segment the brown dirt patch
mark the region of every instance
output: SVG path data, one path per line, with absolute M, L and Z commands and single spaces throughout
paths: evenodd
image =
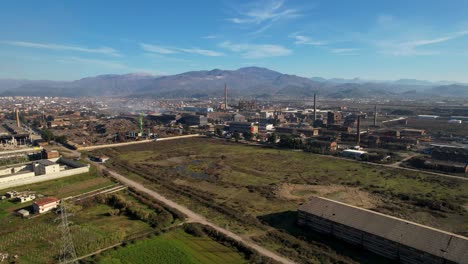
M 285 199 L 301 202 L 305 202 L 310 196 L 320 196 L 368 209 L 376 208 L 383 202 L 380 198 L 367 192 L 359 190 L 359 188 L 339 185 L 317 185 L 295 184 L 283 183 L 277 191 L 277 195 Z
M 182 164 L 187 160 L 187 157 L 185 156 L 180 156 L 178 157 L 173 157 L 163 160 L 159 160 L 151 162 L 153 164 L 164 167 L 169 167 L 177 165 Z

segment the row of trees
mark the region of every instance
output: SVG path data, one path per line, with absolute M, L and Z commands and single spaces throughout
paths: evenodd
M 160 228 L 165 227 L 172 223 L 173 219 L 172 214 L 171 214 L 165 210 L 160 210 L 157 214 L 155 211 L 142 207 L 136 203 L 126 199 L 122 196 L 117 194 L 113 194 L 111 195 L 100 195 L 96 198 L 99 202 L 107 204 L 115 209 L 109 210 L 109 215 L 117 215 L 124 214 L 128 216 L 133 217 L 142 221 L 146 222 L 152 226 L 156 228 Z
M 57 136 L 53 134 L 53 132 L 47 129 L 43 129 L 42 131 L 41 129 L 41 135 L 44 140 L 48 142 L 49 142 L 53 140 L 57 142 L 62 144 L 66 144 L 67 142 L 67 138 L 65 135 Z

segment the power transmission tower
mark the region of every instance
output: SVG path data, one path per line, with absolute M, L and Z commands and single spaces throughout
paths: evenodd
M 66 211 L 66 207 L 63 198 L 60 202 L 60 212 L 61 214 L 59 228 L 61 235 L 61 248 L 59 260 L 61 264 L 71 263 L 76 264 L 78 263 L 76 259 L 77 259 L 76 251 L 73 243 L 71 234 L 68 221 L 68 214 Z

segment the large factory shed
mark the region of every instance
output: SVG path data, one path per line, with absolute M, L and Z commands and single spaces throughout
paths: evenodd
M 320 197 L 314 197 L 298 209 L 299 225 L 306 226 L 317 232 L 329 234 L 352 244 L 360 246 L 375 253 L 402 263 L 468 263 L 468 238 L 394 217 Z

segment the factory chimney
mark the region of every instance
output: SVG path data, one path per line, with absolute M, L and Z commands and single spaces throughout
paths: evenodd
M 18 129 L 20 126 L 19 112 L 17 108 L 15 108 L 16 116 L 16 122 Z
M 359 146 L 360 142 L 360 127 L 361 115 L 358 115 L 357 118 L 357 143 Z
M 225 82 L 224 93 L 224 97 L 225 95 L 224 102 L 224 110 L 227 111 L 227 106 L 228 108 L 227 101 L 227 86 Z
M 317 119 L 317 113 L 316 109 L 317 111 L 316 104 L 316 93 L 314 93 L 314 114 L 313 112 L 314 116 L 314 121 L 313 123 L 315 128 L 315 123 Z
M 374 110 L 374 119 L 373 126 L 376 127 L 377 125 L 377 105 L 375 105 Z

